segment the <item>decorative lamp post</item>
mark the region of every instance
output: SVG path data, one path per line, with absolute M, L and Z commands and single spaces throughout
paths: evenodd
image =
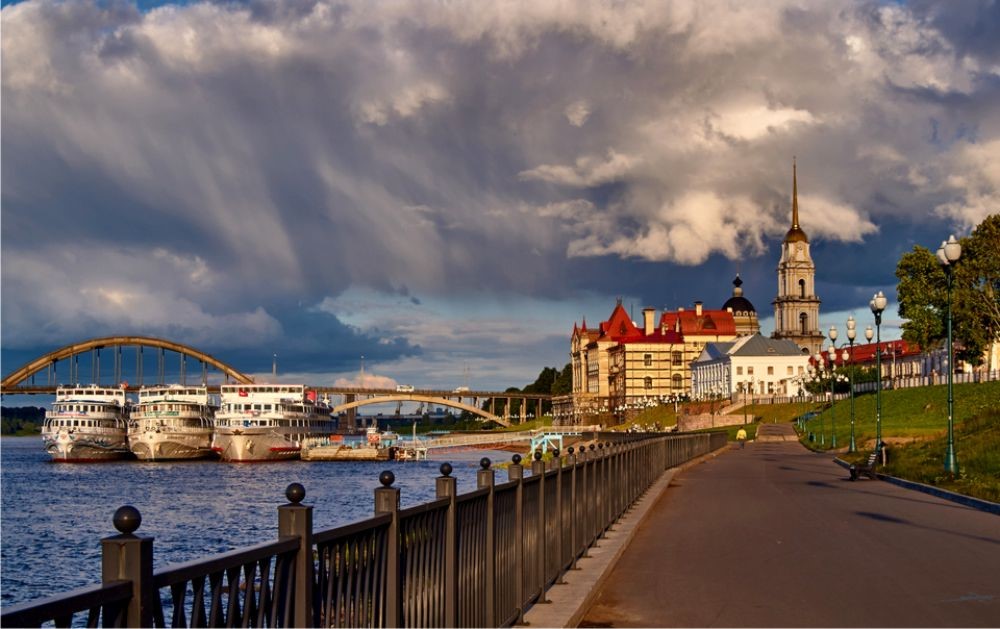
M 823 356 L 820 350 L 819 350 L 813 355 L 816 362 L 816 368 L 817 378 L 821 381 L 824 364 Z M 825 421 L 821 412 L 819 416 L 820 420 L 820 444 L 825 446 Z
M 845 348 L 843 355 L 844 362 L 849 365 L 850 408 L 851 428 L 849 448 L 850 453 L 856 452 L 855 430 L 854 381 L 854 371 L 853 348 L 856 336 L 856 323 L 853 316 L 849 316 L 847 322 L 847 335 L 850 348 L 850 355 Z
M 947 282 L 947 334 L 948 356 L 947 404 L 948 424 L 947 446 L 944 465 L 944 470 L 953 476 L 958 475 L 959 469 L 954 447 L 953 412 L 953 370 L 952 317 L 952 306 L 953 269 L 955 264 L 961 257 L 961 245 L 952 234 L 948 241 L 942 243 L 937 252 L 937 256 L 945 273 Z
M 887 305 L 887 300 L 882 291 L 875 294 L 870 302 L 870 308 L 875 318 L 876 328 L 877 387 L 876 392 L 876 449 L 880 448 L 882 443 L 881 432 L 881 383 L 882 379 L 881 364 L 880 329 L 882 313 Z
M 837 449 L 837 440 L 835 420 L 835 411 L 834 407 L 835 403 L 835 372 L 837 353 L 834 342 L 838 335 L 835 326 L 831 326 L 829 333 L 831 344 L 828 351 L 828 356 L 830 363 L 831 393 L 831 428 L 832 432 L 831 447 Z

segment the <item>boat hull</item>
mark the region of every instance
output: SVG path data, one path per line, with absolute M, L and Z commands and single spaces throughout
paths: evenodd
M 395 458 L 395 447 L 390 447 L 383 448 L 367 447 L 354 448 L 346 445 L 336 444 L 302 448 L 301 459 L 307 461 L 387 461 Z
M 63 431 L 58 433 L 44 436 L 44 447 L 54 462 L 89 462 L 118 460 L 126 458 L 130 455 L 125 434 L 117 435 L 104 433 L 97 435 L 92 435 L 82 432 L 70 433 Z
M 212 442 L 212 450 L 225 462 L 252 462 L 275 461 L 298 459 L 300 455 L 300 448 L 298 443 L 285 438 L 282 434 L 273 432 L 228 433 L 217 431 Z
M 146 432 L 129 435 L 129 447 L 138 459 L 148 461 L 187 460 L 204 458 L 212 456 L 213 452 L 211 447 L 212 435 L 210 431 L 189 434 L 164 432 Z

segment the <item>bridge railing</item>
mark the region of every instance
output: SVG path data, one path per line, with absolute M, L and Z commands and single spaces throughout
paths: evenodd
M 375 517 L 341 527 L 314 532 L 311 506 L 301 504 L 306 490 L 294 482 L 285 493 L 290 503 L 278 507 L 278 540 L 153 571 L 153 538 L 134 534 L 142 520 L 137 510 L 127 506 L 116 511 L 114 523 L 122 534 L 103 539 L 103 585 L 4 608 L 0 616 L 2 626 L 37 626 L 50 621 L 57 625 L 186 627 L 221 626 L 428 627 L 439 626 L 509 626 L 523 621 L 527 608 L 546 599 L 546 593 L 659 477 L 663 470 L 725 446 L 726 433 L 663 435 L 614 433 L 596 445 L 560 453 L 547 463 L 537 451 L 528 476 L 518 454 L 507 468 L 508 481 L 497 484 L 489 459 L 482 459 L 475 490 L 458 496 L 450 464 L 442 463 L 434 501 L 400 510 L 400 493 L 391 470 L 381 473 L 374 495 Z

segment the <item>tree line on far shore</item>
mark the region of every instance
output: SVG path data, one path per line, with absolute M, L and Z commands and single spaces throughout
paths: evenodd
M 0 434 L 7 435 L 27 435 L 40 434 L 44 421 L 46 409 L 42 407 L 26 406 L 28 407 L 0 407 Z

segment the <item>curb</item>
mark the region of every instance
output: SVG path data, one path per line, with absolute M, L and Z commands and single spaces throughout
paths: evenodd
M 1000 515 L 1000 504 L 956 493 L 929 485 L 876 472 L 876 478 L 904 488 L 921 492 L 985 512 Z M 850 469 L 850 464 L 839 458 L 835 458 L 834 463 L 846 469 Z

